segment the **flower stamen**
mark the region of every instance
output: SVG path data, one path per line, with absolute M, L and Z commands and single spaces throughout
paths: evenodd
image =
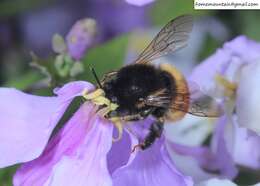
M 237 87 L 237 85 L 236 84 L 229 81 L 229 80 L 222 76 L 218 74 L 215 77 L 216 82 L 222 86 L 223 88 L 224 86 L 224 95 L 228 97 L 233 97 L 235 94 Z

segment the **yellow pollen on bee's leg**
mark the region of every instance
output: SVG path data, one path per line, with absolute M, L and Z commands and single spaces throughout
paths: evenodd
M 117 137 L 112 139 L 114 143 L 115 142 L 118 141 L 122 138 L 123 130 L 123 125 L 121 120 L 120 117 L 112 117 L 114 118 L 110 118 L 110 119 L 117 129 L 118 131 L 118 135 Z
M 98 89 L 93 92 L 89 93 L 88 92 L 87 90 L 83 90 L 83 93 L 82 94 L 85 99 L 88 100 L 92 101 L 94 104 L 99 105 L 106 105 L 111 111 L 116 110 L 116 109 L 118 106 L 117 104 L 113 103 L 108 99 L 104 96 L 105 94 L 103 90 L 102 89 Z
M 101 109 L 96 113 L 99 115 L 103 117 L 104 117 L 111 111 L 109 107 L 105 107 Z
M 230 97 L 234 96 L 235 92 L 237 88 L 237 85 L 236 84 L 229 81 L 229 80 L 222 76 L 218 74 L 215 77 L 216 82 L 223 86 L 225 89 L 225 93 L 224 91 L 225 96 Z
M 111 104 L 110 100 L 102 96 L 98 96 L 100 97 L 93 98 L 92 100 L 95 104 L 100 105 L 105 105 L 109 106 Z
M 102 89 L 98 89 L 94 91 L 89 93 L 87 89 L 84 89 L 82 95 L 83 93 L 83 97 L 88 100 L 92 100 L 93 99 L 104 95 L 104 91 Z
M 110 108 L 111 112 L 112 111 L 116 110 L 119 106 L 118 105 L 114 103 L 110 103 L 109 107 L 110 105 Z
M 116 110 L 118 107 L 118 105 L 112 102 L 104 96 L 105 94 L 103 90 L 102 89 L 98 89 L 93 92 L 89 93 L 88 92 L 87 90 L 84 90 L 82 94 L 85 99 L 91 101 L 95 104 L 100 106 L 103 105 L 105 106 L 96 113 L 104 117 L 109 113 L 112 111 Z M 117 138 L 113 138 L 113 142 L 120 140 L 122 138 L 123 128 L 122 121 L 120 117 L 112 117 L 110 119 L 117 129 L 118 131 L 118 136 Z

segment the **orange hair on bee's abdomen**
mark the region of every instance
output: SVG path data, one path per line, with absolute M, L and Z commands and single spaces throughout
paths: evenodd
M 189 109 L 189 96 L 190 98 L 189 90 L 187 82 L 181 72 L 179 71 L 173 66 L 169 64 L 161 64 L 160 67 L 160 69 L 167 72 L 173 77 L 175 82 L 175 86 L 176 90 L 175 89 L 176 94 L 175 98 L 172 101 L 171 107 L 167 113 L 166 114 L 166 119 L 172 121 L 176 121 L 182 119 L 188 111 Z

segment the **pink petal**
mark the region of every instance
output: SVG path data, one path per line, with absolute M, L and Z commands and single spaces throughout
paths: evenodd
M 165 186 L 165 185 L 184 186 L 189 186 L 193 185 L 191 178 L 183 175 L 176 169 L 167 152 L 164 145 L 163 146 L 164 139 L 160 139 L 150 148 L 144 151 L 139 151 L 134 157 L 129 160 L 128 164 L 118 169 L 114 172 L 112 177 L 113 179 L 113 186 L 156 186 L 160 185 Z
M 34 185 L 38 186 L 42 185 L 55 186 L 64 186 L 62 185 L 71 186 L 111 186 L 112 182 L 107 168 L 106 156 L 112 144 L 112 124 L 107 120 L 102 119 L 95 114 L 96 109 L 90 104 L 85 103 L 74 115 L 65 126 L 49 143 L 43 154 L 37 159 L 23 165 L 16 173 L 14 179 L 14 186 L 23 186 Z
M 3 167 L 18 163 L 29 161 L 38 157 L 42 152 L 47 143 L 53 129 L 56 125 L 73 98 L 81 93 L 84 88 L 93 89 L 92 85 L 86 82 L 74 82 L 72 83 L 68 83 L 57 91 L 57 96 L 47 97 L 36 96 L 27 94 L 12 88 L 0 88 L 0 111 L 1 115 L 0 120 L 0 142 L 1 140 L 0 151 L 1 156 L 0 161 L 0 167 Z

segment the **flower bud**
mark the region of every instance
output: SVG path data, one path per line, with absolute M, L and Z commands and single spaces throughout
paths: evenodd
M 73 58 L 77 60 L 80 60 L 84 55 L 87 49 L 92 45 L 96 31 L 96 24 L 95 20 L 88 18 L 84 19 L 83 19 L 76 22 L 68 34 L 66 38 L 68 50 L 69 55 Z

